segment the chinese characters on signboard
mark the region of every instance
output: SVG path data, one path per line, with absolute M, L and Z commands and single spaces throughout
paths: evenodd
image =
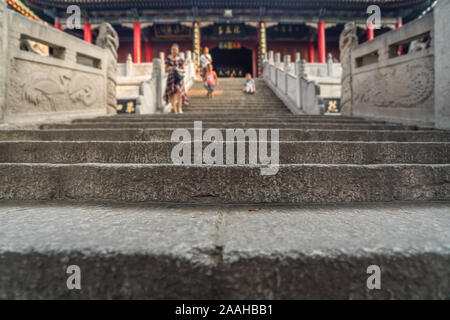
M 329 113 L 340 113 L 340 99 L 323 99 L 325 107 L 326 112 Z
M 160 24 L 154 26 L 155 37 L 158 38 L 191 38 L 192 34 L 191 28 L 178 24 Z
M 264 22 L 260 22 L 259 27 L 258 33 L 259 37 L 258 59 L 257 64 L 258 62 L 258 75 L 262 75 L 263 69 L 263 62 L 267 49 L 266 31 L 266 27 Z
M 118 102 L 117 103 L 116 110 L 118 114 L 132 114 L 136 113 L 135 107 L 136 105 L 136 99 L 132 99 L 124 100 L 126 99 L 121 99 L 116 101 Z
M 199 68 L 199 62 L 201 46 L 200 41 L 200 25 L 198 21 L 193 22 L 193 55 L 195 68 L 198 72 Z
M 214 27 L 213 31 L 213 35 L 218 38 L 228 38 L 239 37 L 243 37 L 246 35 L 246 31 L 245 24 L 215 24 Z

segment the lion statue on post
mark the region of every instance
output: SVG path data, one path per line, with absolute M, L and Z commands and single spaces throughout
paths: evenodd
M 118 55 L 117 52 L 119 45 L 119 38 L 117 33 L 112 26 L 108 23 L 102 23 L 98 29 L 98 35 L 96 41 L 96 45 L 108 50 L 107 73 L 107 110 L 108 114 L 116 114 L 116 91 L 117 59 Z
M 358 39 L 356 30 L 356 26 L 354 22 L 350 22 L 345 25 L 344 29 L 341 34 L 339 40 L 340 54 L 342 69 L 341 109 L 341 113 L 344 115 L 352 115 L 352 88 L 351 67 L 352 63 L 351 58 L 351 49 L 355 48 L 358 44 Z

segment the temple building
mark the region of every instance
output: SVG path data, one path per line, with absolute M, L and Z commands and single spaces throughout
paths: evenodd
M 419 16 L 425 9 L 433 4 L 434 0 L 404 0 L 400 1 L 382 0 L 292 0 L 250 0 L 246 1 L 238 0 L 221 1 L 216 0 L 43 0 L 26 0 L 28 5 L 41 11 L 48 17 L 53 19 L 55 27 L 91 41 L 97 25 L 105 21 L 111 23 L 120 36 L 119 62 L 125 62 L 130 53 L 135 63 L 150 62 L 162 52 L 167 54 L 172 43 L 177 42 L 183 51 L 192 50 L 195 58 L 199 56 L 202 47 L 209 47 L 219 76 L 241 76 L 248 72 L 256 76 L 261 74 L 263 57 L 267 51 L 272 50 L 283 55 L 300 53 L 302 58 L 310 62 L 326 63 L 326 56 L 330 53 L 335 61 L 339 61 L 339 50 L 338 39 L 345 22 L 353 21 L 357 23 L 360 42 L 371 39 L 379 34 L 401 26 L 403 22 L 407 22 Z M 70 30 L 66 23 L 69 16 L 66 9 L 71 5 L 78 5 L 81 9 L 82 30 Z M 382 29 L 368 29 L 366 23 L 369 16 L 367 9 L 369 5 L 378 5 L 381 10 Z

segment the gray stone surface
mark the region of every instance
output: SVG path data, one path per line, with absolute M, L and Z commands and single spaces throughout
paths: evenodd
M 450 200 L 450 164 L 436 165 L 383 164 L 375 165 L 280 165 L 278 173 L 272 176 L 261 176 L 261 168 L 257 166 L 234 165 L 228 166 L 144 164 L 17 164 L 2 163 L 0 167 L 0 199 L 15 200 L 48 200 L 53 199 L 80 200 L 104 200 L 138 202 L 148 201 L 198 203 L 322 203 L 367 202 L 413 200 L 425 201 L 438 200 Z
M 318 120 L 317 122 L 301 123 L 277 121 L 276 120 L 268 121 L 261 120 L 245 121 L 224 121 L 221 123 L 205 121 L 202 124 L 204 128 L 210 127 L 215 128 L 219 127 L 224 128 L 278 128 L 282 129 L 286 128 L 299 129 L 339 129 L 370 130 L 413 130 L 417 128 L 416 126 L 409 126 L 397 124 L 374 124 L 362 122 L 354 124 L 340 123 L 322 123 Z M 45 124 L 41 125 L 41 129 L 97 129 L 122 128 L 127 129 L 139 127 L 140 128 L 194 128 L 194 121 L 157 121 L 142 122 L 138 124 L 131 122 L 103 122 L 99 123 L 85 122 L 80 122 L 68 124 Z M 218 114 L 212 108 L 210 112 Z M 252 112 L 248 111 L 249 115 Z
M 2 124 L 6 106 L 6 91 L 7 61 L 8 35 L 8 26 L 7 19 L 8 15 L 7 10 L 7 5 L 3 0 L 0 4 L 0 122 Z
M 65 129 L 57 130 L 4 130 L 0 131 L 0 141 L 17 141 L 21 140 L 38 141 L 170 141 L 174 128 L 167 128 L 165 129 L 79 129 L 69 130 Z M 279 129 L 280 141 L 387 141 L 410 142 L 446 142 L 450 141 L 450 132 L 425 130 L 404 131 L 400 130 L 391 131 L 385 130 L 349 130 L 341 129 L 337 130 L 323 129 Z M 190 129 L 191 137 L 194 130 Z M 221 133 L 225 134 L 224 129 Z
M 0 202 L 0 299 L 56 299 L 131 299 L 268 299 L 450 299 L 450 203 L 389 203 L 325 206 L 202 206 L 106 204 L 99 203 L 23 202 Z M 81 291 L 69 291 L 66 286 L 68 265 L 78 265 L 81 269 Z M 375 264 L 381 268 L 381 290 L 367 290 L 367 267 Z
M 279 163 L 284 164 L 391 164 L 397 163 L 416 164 L 450 164 L 450 143 L 437 142 L 411 143 L 389 142 L 279 142 Z M 172 163 L 171 155 L 172 151 L 179 143 L 173 142 L 132 142 L 128 141 L 116 142 L 57 142 L 17 141 L 15 142 L 0 142 L 0 162 L 7 163 L 144 163 Z M 237 143 L 233 142 L 235 156 L 237 159 Z M 190 149 L 194 151 L 194 143 L 185 143 Z M 204 141 L 202 151 L 210 144 Z M 195 162 L 193 151 L 191 157 L 191 163 Z M 245 158 L 248 164 L 248 153 Z M 226 147 L 224 143 L 223 148 L 225 153 Z M 271 149 L 269 141 L 267 148 Z M 246 150 L 248 150 L 248 143 L 246 143 Z
M 450 25 L 448 19 L 450 15 L 450 2 L 442 0 L 438 2 L 434 12 L 434 18 L 435 60 L 435 119 L 436 127 L 442 129 L 450 129 L 450 46 L 449 36 L 450 32 Z

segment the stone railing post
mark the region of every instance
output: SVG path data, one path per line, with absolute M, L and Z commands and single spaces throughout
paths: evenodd
M 165 57 L 165 53 L 164 52 L 160 52 L 159 55 L 159 57 L 161 65 L 161 73 L 164 74 L 165 74 L 165 61 L 166 61 Z
M 132 73 L 133 66 L 133 62 L 132 55 L 130 54 L 128 54 L 126 64 L 126 77 L 131 77 L 133 72 Z
M 268 50 L 268 60 L 269 64 L 273 65 L 274 63 L 274 53 L 271 49 L 269 52 Z
M 448 36 L 450 33 L 450 25 L 448 19 L 450 12 L 450 1 L 439 1 L 434 11 L 434 34 L 435 70 L 435 86 L 434 90 L 435 98 L 435 128 L 450 130 L 450 89 L 450 79 L 449 75 L 450 67 L 450 43 L 448 40 Z
M 280 67 L 281 63 L 281 54 L 279 53 L 275 53 L 275 59 L 274 63 L 277 68 Z
M 3 122 L 6 106 L 6 78 L 8 73 L 7 70 L 7 59 L 8 37 L 8 24 L 7 7 L 5 1 L 1 1 L 0 6 L 0 123 Z
M 117 72 L 118 62 L 117 64 L 118 55 L 117 51 L 119 47 L 119 38 L 117 33 L 110 23 L 102 23 L 99 27 L 98 35 L 96 41 L 96 45 L 102 48 L 107 50 L 107 59 L 106 63 L 107 67 L 106 72 L 106 92 L 107 114 L 116 114 L 117 112 L 116 108 L 117 102 Z
M 333 58 L 331 53 L 329 53 L 327 59 L 327 76 L 332 77 L 333 75 Z
M 184 52 L 180 52 L 179 55 L 180 58 L 184 60 L 185 60 L 185 53 Z
M 156 58 L 152 60 L 153 65 L 152 72 L 152 83 L 154 83 L 155 87 L 155 92 L 156 92 L 155 96 L 156 102 L 156 110 L 161 111 L 163 110 L 163 94 L 162 90 L 163 84 L 162 86 L 163 76 L 163 70 L 162 63 L 161 59 Z
M 284 65 L 284 69 L 286 73 L 290 73 L 291 71 L 291 56 L 289 55 L 285 55 L 283 59 Z

